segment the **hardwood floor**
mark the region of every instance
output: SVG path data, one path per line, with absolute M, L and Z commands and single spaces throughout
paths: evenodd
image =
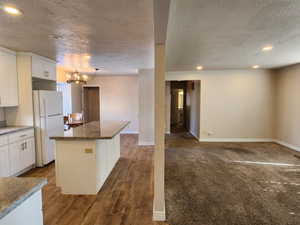
M 112 172 L 110 176 L 100 191 L 97 196 L 75 195 L 62 195 L 59 188 L 55 186 L 55 164 L 53 163 L 44 168 L 37 168 L 30 171 L 22 176 L 29 177 L 47 177 L 48 183 L 43 190 L 43 201 L 44 225 L 168 225 L 163 222 L 152 222 L 153 186 L 153 148 L 137 146 L 137 135 L 121 135 L 121 158 Z

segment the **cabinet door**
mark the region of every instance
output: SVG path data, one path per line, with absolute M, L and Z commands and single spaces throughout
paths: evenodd
M 24 141 L 20 141 L 13 143 L 9 144 L 9 153 L 10 171 L 10 175 L 14 175 L 19 172 L 23 169 L 23 165 L 21 157 L 21 151 L 24 151 Z
M 32 76 L 38 78 L 42 78 L 43 80 L 44 76 L 44 69 L 43 60 L 39 57 L 34 55 L 33 57 L 32 55 Z
M 34 164 L 35 164 L 35 147 L 34 138 L 31 138 L 24 141 L 24 150 L 20 152 L 21 156 L 22 164 L 22 169 L 24 169 Z
M 56 65 L 55 63 L 41 57 L 33 55 L 32 58 L 32 76 L 37 78 L 51 80 L 56 81 Z
M 2 107 L 13 106 L 17 106 L 18 104 L 18 83 L 17 74 L 16 55 L 13 53 L 7 52 L 3 50 L 0 49 L 0 106 Z
M 44 78 L 51 80 L 56 81 L 56 64 L 51 62 L 45 61 L 44 62 L 44 76 L 47 76 Z
M 8 145 L 3 145 L 5 146 L 0 146 L 0 177 L 8 177 L 10 175 L 9 168 L 9 160 Z

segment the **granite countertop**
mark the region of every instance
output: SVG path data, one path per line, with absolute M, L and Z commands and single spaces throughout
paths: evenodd
M 116 135 L 122 131 L 130 122 L 126 121 L 105 121 L 103 122 L 95 121 L 93 122 L 87 123 L 82 125 L 75 128 L 72 128 L 64 133 L 63 135 L 59 136 L 53 136 L 49 138 L 51 139 L 55 139 L 59 140 L 66 139 L 64 140 L 71 139 L 69 140 L 76 139 L 111 139 Z
M 7 215 L 10 212 L 25 201 L 27 199 L 36 192 L 40 190 L 46 183 L 47 185 L 47 180 L 43 178 L 29 178 L 7 177 L 3 177 L 1 178 L 0 179 L 0 219 Z
M 20 131 L 33 128 L 32 126 L 8 126 L 4 127 L 0 127 L 0 135 L 8 134 L 11 133 Z

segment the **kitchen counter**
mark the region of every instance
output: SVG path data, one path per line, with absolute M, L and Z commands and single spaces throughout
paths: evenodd
M 64 132 L 64 135 L 60 136 L 53 136 L 49 138 L 52 139 L 66 139 L 64 140 L 72 139 L 76 140 L 87 139 L 111 139 L 121 132 L 129 123 L 128 121 L 105 121 L 103 122 L 95 121 L 93 122 L 87 123 Z
M 0 127 L 0 135 L 2 135 L 16 132 L 28 129 L 32 129 L 34 127 L 30 126 L 7 126 L 5 127 Z
M 46 184 L 47 184 L 47 180 L 42 178 L 22 178 L 12 177 L 9 177 L 5 178 L 0 178 L 0 220 L 7 215 L 12 211 L 37 192 L 41 190 L 42 187 Z
M 55 136 L 50 138 L 55 140 L 56 162 L 55 170 L 56 172 L 56 185 L 61 188 L 62 194 L 85 195 L 93 195 L 97 194 L 120 158 L 120 132 L 130 123 L 126 121 L 109 121 L 101 122 L 91 122 L 75 128 L 72 128 L 61 136 Z

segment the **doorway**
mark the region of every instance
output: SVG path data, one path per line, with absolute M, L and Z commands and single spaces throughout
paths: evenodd
M 200 110 L 201 80 L 189 80 L 187 81 L 167 81 L 166 84 L 166 133 L 188 133 L 197 138 L 198 140 L 200 137 Z
M 100 121 L 100 87 L 92 86 L 84 86 L 83 89 L 83 101 L 84 119 L 85 123 L 86 123 L 94 121 Z
M 175 133 L 184 132 L 188 131 L 188 126 L 189 124 L 187 111 L 186 104 L 186 81 L 172 81 L 171 84 L 171 133 Z

